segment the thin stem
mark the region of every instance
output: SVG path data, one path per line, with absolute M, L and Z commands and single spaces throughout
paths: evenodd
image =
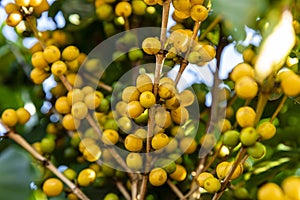
M 94 83 L 95 84 L 97 84 L 97 86 L 109 92 L 112 92 L 112 87 L 98 80 L 94 77 L 91 75 L 87 73 L 84 73 L 83 76 Z
M 273 122 L 283 107 L 287 99 L 287 97 L 285 94 L 277 108 L 273 114 L 270 120 L 270 122 Z
M 255 124 L 257 124 L 260 119 L 262 115 L 268 100 L 269 94 L 267 93 L 260 93 L 259 97 L 258 98 L 258 102 L 256 106 L 256 117 L 254 123 Z
M 216 192 L 212 200 L 217 200 L 221 197 L 225 190 L 234 172 L 237 167 L 241 162 L 243 160 L 245 153 L 246 155 L 247 149 L 248 148 L 242 147 L 239 152 L 237 157 L 231 168 L 229 172 L 225 178 L 223 183 L 222 184 L 220 191 L 217 194 Z
M 182 193 L 179 188 L 175 187 L 177 186 L 173 184 L 171 180 L 168 179 L 167 182 L 168 185 L 177 196 L 178 197 L 180 197 L 178 198 L 182 200 L 186 199 L 184 195 Z
M 214 20 L 200 36 L 199 39 L 200 41 L 205 39 L 206 35 L 217 25 L 219 24 L 222 19 L 222 18 L 221 16 L 217 16 Z
M 128 18 L 128 17 L 123 16 L 124 21 L 125 23 L 124 22 L 124 27 L 126 31 L 130 30 L 130 24 Z
M 161 43 L 161 49 L 164 49 L 164 47 L 166 40 L 166 36 L 168 23 L 170 7 L 171 0 L 166 0 L 163 4 L 162 18 L 161 31 L 160 37 Z
M 18 134 L 11 131 L 9 131 L 6 135 L 6 136 L 14 141 L 24 148 L 27 151 L 36 159 L 40 161 L 42 163 L 44 163 L 45 167 L 48 169 L 61 180 L 66 184 L 79 199 L 84 200 L 89 200 L 89 198 L 72 182 L 67 178 L 53 165 L 51 161 L 48 160 L 37 152 L 23 137 Z
M 68 81 L 64 75 L 60 75 L 62 76 L 59 76 L 59 78 L 67 90 L 70 91 L 74 88 L 73 87 Z
M 35 34 L 33 35 L 37 38 L 43 49 L 46 47 L 46 44 L 44 40 L 42 39 L 41 34 L 38 30 L 36 26 L 36 25 L 33 20 L 36 20 L 36 18 L 31 16 L 27 16 L 29 17 L 26 17 L 26 21 L 29 29 L 31 29 L 31 31 Z
M 131 200 L 131 198 L 128 192 L 121 181 L 117 181 L 116 184 L 117 187 L 122 194 L 125 198 L 127 200 Z

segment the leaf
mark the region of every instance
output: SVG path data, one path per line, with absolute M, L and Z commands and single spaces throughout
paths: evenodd
M 30 158 L 25 152 L 14 146 L 11 146 L 1 153 L 0 158 L 0 177 L 1 175 L 0 184 L 0 189 L 1 199 L 18 200 L 23 199 L 25 200 L 30 198 L 32 191 L 30 188 L 30 183 L 34 178 L 36 174 L 31 165 Z
M 246 34 L 245 33 L 245 25 L 249 26 L 253 26 L 257 18 L 266 7 L 265 1 L 255 0 L 238 0 L 233 2 L 232 0 L 212 0 L 213 12 L 217 15 L 221 15 L 225 21 L 225 26 L 228 31 L 233 37 L 233 39 L 238 41 L 244 39 Z

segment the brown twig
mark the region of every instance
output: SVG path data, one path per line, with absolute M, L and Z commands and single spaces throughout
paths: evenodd
M 125 198 L 127 200 L 131 200 L 131 198 L 128 192 L 121 181 L 117 181 L 116 184 L 117 187 L 122 194 Z
M 271 124 L 273 122 L 281 110 L 285 103 L 287 99 L 287 97 L 285 94 L 281 101 L 279 105 L 278 104 L 277 108 L 273 114 L 270 120 Z
M 200 41 L 205 39 L 206 35 L 218 24 L 221 22 L 222 18 L 221 16 L 217 16 L 213 21 L 200 36 L 199 39 Z
M 43 165 L 48 169 L 61 180 L 66 184 L 79 199 L 84 200 L 89 200 L 89 198 L 72 182 L 61 173 L 52 163 L 52 162 L 47 159 L 37 152 L 23 137 L 16 133 L 11 131 L 10 131 L 5 135 L 9 138 L 17 143 L 21 146 L 27 151 L 36 159 L 40 161 L 40 162 L 45 164 Z
M 178 199 L 185 200 L 186 199 L 184 195 L 182 193 L 178 187 L 175 186 L 177 185 L 174 185 L 172 181 L 168 179 L 167 182 L 168 185 L 177 196 L 178 197 L 180 198 Z

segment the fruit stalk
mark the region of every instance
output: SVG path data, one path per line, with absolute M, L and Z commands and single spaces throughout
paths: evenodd
M 169 178 L 167 181 L 167 183 L 168 185 L 177 196 L 178 198 L 182 200 L 187 199 L 185 197 L 180 190 L 180 189 L 177 188 L 176 185 L 175 186 Z
M 286 94 L 282 99 L 280 103 L 275 111 L 272 116 L 270 120 L 270 122 L 273 122 L 281 110 L 285 103 L 287 99 L 287 98 Z
M 257 124 L 261 117 L 263 113 L 265 107 L 267 103 L 269 95 L 268 93 L 260 93 L 258 98 L 258 102 L 256 106 L 256 117 L 254 123 L 255 124 Z
M 46 168 L 48 169 L 61 180 L 71 189 L 74 194 L 76 194 L 79 199 L 84 200 L 89 200 L 89 198 L 72 182 L 67 178 L 53 165 L 51 161 L 48 160 L 37 152 L 23 137 L 16 133 L 11 131 L 9 131 L 6 135 L 6 136 L 14 141 L 24 148 L 27 151 L 36 159 L 43 163 Z
M 199 39 L 200 41 L 205 39 L 206 35 L 218 24 L 221 22 L 222 18 L 221 16 L 217 16 L 213 21 L 207 28 L 200 36 Z
M 121 181 L 117 181 L 116 184 L 117 187 L 122 194 L 125 198 L 127 200 L 131 200 L 131 198 L 124 186 L 122 182 Z

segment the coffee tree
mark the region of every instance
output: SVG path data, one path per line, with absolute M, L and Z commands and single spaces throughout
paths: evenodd
M 1 83 L 0 92 L 1 125 L 0 188 L 1 198 L 10 200 L 29 199 L 65 199 L 74 200 L 103 199 L 107 200 L 170 199 L 217 199 L 300 200 L 299 130 L 300 114 L 299 37 L 300 29 L 299 20 L 300 2 L 291 0 L 242 0 L 234 2 L 226 0 L 138 0 L 126 1 L 104 0 L 62 0 L 58 1 L 36 0 L 16 0 L 1 2 L 4 20 L 1 27 L 0 44 Z M 13 30 L 17 39 L 13 41 L 6 38 L 7 30 Z M 234 59 L 238 53 L 241 59 L 237 63 Z M 41 25 L 46 26 L 48 30 L 41 30 Z

